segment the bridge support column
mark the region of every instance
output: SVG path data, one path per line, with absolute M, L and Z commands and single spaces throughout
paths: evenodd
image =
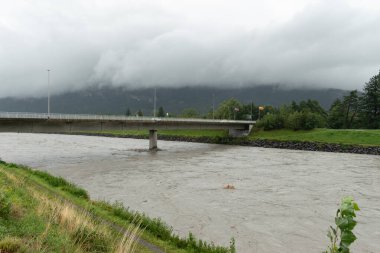
M 149 150 L 157 150 L 157 130 L 149 130 Z
M 240 137 L 247 136 L 249 134 L 249 130 L 235 129 L 229 129 L 229 136 L 232 137 Z

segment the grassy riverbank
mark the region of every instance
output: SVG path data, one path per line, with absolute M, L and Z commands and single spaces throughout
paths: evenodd
M 280 141 L 313 142 L 317 143 L 349 145 L 370 146 L 380 146 L 380 130 L 349 129 L 345 130 L 335 129 L 317 129 L 304 131 L 304 130 L 297 131 L 285 129 L 266 131 L 263 130 L 253 131 L 247 139 L 253 141 L 259 140 Z M 157 132 L 160 137 L 199 138 L 208 138 L 216 141 L 228 137 L 228 131 L 224 130 L 161 130 Z M 126 131 L 113 131 L 87 132 L 91 134 L 102 134 L 116 136 L 148 138 L 148 130 L 128 130 Z
M 153 219 L 125 208 L 119 203 L 110 204 L 106 202 L 90 200 L 86 191 L 60 178 L 54 177 L 45 172 L 37 171 L 21 166 L 0 162 L 0 252 L 114 252 L 133 252 L 132 248 L 134 240 L 123 240 L 125 234 L 141 235 L 141 240 L 136 246 L 136 252 L 163 252 L 172 253 L 200 252 L 221 253 L 234 252 L 234 247 L 226 248 L 211 245 L 196 239 L 190 234 L 188 238 L 181 238 L 173 234 L 172 229 L 158 219 Z M 145 229 L 135 229 L 140 227 Z
M 313 142 L 331 144 L 355 145 L 368 146 L 380 146 L 380 130 L 360 130 L 348 129 L 344 130 L 336 129 L 317 129 L 305 131 L 298 131 L 283 129 L 279 130 L 265 131 L 257 131 L 252 133 L 249 137 L 252 140 L 265 140 L 288 141 Z

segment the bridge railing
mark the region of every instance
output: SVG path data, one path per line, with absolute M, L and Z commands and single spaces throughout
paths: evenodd
M 44 119 L 67 120 L 97 120 L 120 121 L 156 121 L 184 122 L 215 123 L 225 123 L 248 124 L 255 124 L 255 121 L 222 120 L 202 119 L 180 118 L 168 118 L 140 116 L 109 115 L 83 114 L 75 114 L 41 113 L 12 112 L 0 112 L 0 119 Z

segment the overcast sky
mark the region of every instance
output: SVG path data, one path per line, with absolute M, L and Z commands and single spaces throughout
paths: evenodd
M 51 84 L 54 93 L 78 89 L 92 84 L 122 86 L 133 88 L 159 86 L 169 87 L 206 85 L 221 87 L 233 87 L 270 84 L 280 84 L 285 86 L 326 87 L 349 89 L 361 89 L 365 82 L 380 70 L 380 0 L 200 0 L 119 0 L 13 0 L 0 0 L 0 97 L 11 96 L 43 96 L 47 90 L 47 68 L 51 69 Z

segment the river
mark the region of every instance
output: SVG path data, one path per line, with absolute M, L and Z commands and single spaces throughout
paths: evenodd
M 209 144 L 162 141 L 157 142 L 162 151 L 152 153 L 147 151 L 148 140 L 81 136 L 32 134 L 0 133 L 0 156 L 2 160 L 26 165 L 48 171 L 54 175 L 61 176 L 86 189 L 92 198 L 110 201 L 120 201 L 133 210 L 144 212 L 151 217 L 159 217 L 174 228 L 175 233 L 186 236 L 190 230 L 197 237 L 221 245 L 228 245 L 231 237 L 235 238 L 238 252 L 249 253 L 275 253 L 320 252 L 328 246 L 326 234 L 329 225 L 334 223 L 334 216 L 342 196 L 352 195 L 362 209 L 358 214 L 358 224 L 354 231 L 358 238 L 351 248 L 356 252 L 380 252 L 380 156 L 286 150 Z M 226 184 L 232 184 L 236 189 L 223 189 Z

